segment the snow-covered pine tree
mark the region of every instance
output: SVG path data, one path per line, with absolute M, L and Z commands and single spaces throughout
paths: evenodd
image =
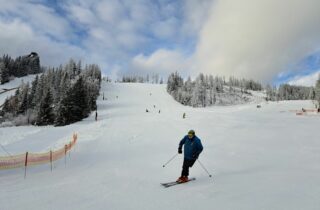
M 67 95 L 66 94 L 60 97 L 60 101 L 55 110 L 56 115 L 54 123 L 55 126 L 63 126 L 71 123 L 69 119 L 72 118 L 68 115 L 70 115 L 69 108 L 69 103 Z
M 35 112 L 38 113 L 39 111 L 39 106 L 43 96 L 43 92 L 45 88 L 46 81 L 45 76 L 45 74 L 42 74 L 39 78 L 37 84 L 35 94 L 33 98 L 33 100 L 32 104 L 36 105 L 34 107 Z
M 83 78 L 80 76 L 72 87 L 66 92 L 66 96 L 63 97 L 60 103 L 59 108 L 57 111 L 58 113 L 55 122 L 56 125 L 64 125 L 73 123 L 82 119 L 85 117 L 87 117 L 90 111 L 90 108 L 88 107 L 86 90 L 85 90 Z
M 308 99 L 313 100 L 315 100 L 315 88 L 311 87 L 309 93 Z
M 95 64 L 87 66 L 85 71 L 78 71 L 81 66 L 80 62 L 76 65 L 77 69 L 73 69 L 68 67 L 74 67 L 74 62 L 70 62 L 64 67 L 60 66 L 58 69 L 48 68 L 46 72 L 39 77 L 37 75 L 30 88 L 29 85 L 23 85 L 17 90 L 15 95 L 6 100 L 4 109 L 6 113 L 14 117 L 21 114 L 24 115 L 28 115 L 28 122 L 30 116 L 31 122 L 35 122 L 39 125 L 53 124 L 60 125 L 64 125 L 72 123 L 87 117 L 91 111 L 96 109 L 96 101 L 99 95 L 101 80 L 101 72 L 99 67 Z M 57 113 L 52 116 L 51 111 L 49 113 L 48 109 L 53 110 L 52 113 Z M 74 78 L 71 77 L 68 72 L 72 73 Z M 4 112 L 0 113 L 3 117 Z M 48 115 L 44 114 L 47 112 Z
M 206 96 L 207 98 L 206 89 L 205 77 L 202 73 L 196 78 L 195 82 L 195 86 L 192 97 L 191 102 L 192 100 L 192 106 L 197 107 L 199 106 L 204 107 L 206 106 Z
M 6 67 L 4 62 L 2 61 L 0 61 L 0 84 L 5 84 L 3 83 L 9 82 L 10 77 L 9 76 L 9 71 L 7 67 Z
M 55 118 L 53 106 L 53 99 L 52 94 L 49 87 L 48 87 L 43 96 L 40 103 L 38 112 L 37 114 L 36 125 L 49 125 L 54 123 Z
M 22 84 L 20 88 L 21 89 L 20 93 L 18 97 L 18 101 L 17 114 L 25 114 L 28 108 L 28 99 L 29 83 L 25 84 Z
M 55 120 L 54 124 L 58 126 L 62 126 L 68 124 L 69 118 L 69 109 L 68 102 L 69 104 L 68 98 L 68 94 L 70 91 L 71 85 L 69 76 L 67 71 L 63 71 L 63 74 L 62 79 L 59 86 L 57 98 L 54 100 L 57 101 L 55 108 L 56 117 Z
M 320 107 L 320 75 L 319 73 L 319 77 L 317 81 L 316 80 L 315 89 L 315 100 L 319 101 L 318 102 L 318 107 Z
M 38 75 L 37 75 L 34 80 L 33 80 L 31 84 L 31 88 L 30 93 L 28 99 L 28 108 L 30 109 L 34 109 L 36 105 L 37 100 L 36 102 L 35 98 L 36 92 L 39 79 Z
M 82 76 L 80 76 L 78 80 L 76 82 L 71 89 L 71 95 L 69 96 L 73 102 L 74 106 L 71 110 L 74 116 L 76 121 L 80 120 L 88 116 L 91 109 L 90 109 L 88 101 L 88 97 L 87 92 L 85 88 L 84 80 Z
M 170 94 L 175 95 L 177 93 L 178 89 L 182 87 L 184 83 L 183 80 L 183 78 L 177 73 L 179 72 L 175 72 L 175 73 L 170 74 L 168 78 L 167 86 L 167 90 Z

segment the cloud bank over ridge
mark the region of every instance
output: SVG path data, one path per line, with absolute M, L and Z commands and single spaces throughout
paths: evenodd
M 320 8 L 320 2 L 316 0 L 286 0 L 282 1 L 272 0 L 265 0 L 261 1 L 249 0 L 238 1 L 234 0 L 217 0 L 211 5 L 210 14 L 211 14 L 200 32 L 195 57 L 197 69 L 207 73 L 214 73 L 224 75 L 231 75 L 247 77 L 251 77 L 263 81 L 269 81 L 273 79 L 281 72 L 293 67 L 289 70 L 295 70 L 293 66 L 306 56 L 320 49 L 320 14 L 317 9 Z

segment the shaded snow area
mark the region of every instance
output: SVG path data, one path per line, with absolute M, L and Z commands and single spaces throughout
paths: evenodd
M 231 209 L 242 210 L 275 209 L 302 210 L 320 209 L 320 149 L 319 132 L 320 115 L 299 116 L 288 110 L 299 110 L 303 107 L 309 109 L 313 107 L 311 101 L 306 101 L 261 103 L 261 108 L 257 109 L 255 104 L 240 105 L 227 107 L 195 108 L 182 106 L 167 93 L 165 85 L 137 84 L 118 84 L 103 82 L 100 96 L 98 100 L 98 121 L 94 121 L 94 113 L 83 121 L 64 127 L 36 127 L 28 126 L 5 128 L 0 128 L 0 141 L 11 154 L 44 151 L 60 146 L 69 141 L 73 132 L 78 132 L 78 142 L 67 161 L 66 167 L 63 159 L 56 162 L 52 173 L 49 165 L 36 166 L 28 168 L 26 180 L 24 177 L 24 168 L 0 171 L 0 210 L 25 209 L 78 209 L 147 210 L 194 210 Z M 181 154 L 164 168 L 163 164 L 177 153 L 178 143 L 189 129 L 194 129 L 202 142 L 204 150 L 200 157 L 201 162 L 214 177 L 210 178 L 197 161 L 190 171 L 190 177 L 196 177 L 196 181 L 164 189 L 159 183 L 177 179 L 180 174 L 183 159 Z M 107 100 L 102 100 L 103 91 Z M 186 119 L 181 118 L 185 111 Z M 2 156 L 7 154 L 1 151 Z

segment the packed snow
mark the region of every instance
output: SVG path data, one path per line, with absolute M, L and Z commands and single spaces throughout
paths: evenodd
M 78 143 L 67 159 L 66 167 L 63 160 L 55 161 L 52 173 L 49 165 L 36 166 L 28 168 L 25 180 L 24 169 L 0 170 L 0 209 L 6 210 L 19 209 L 61 209 L 164 210 L 190 210 L 235 209 L 239 210 L 276 209 L 320 209 L 320 143 L 318 134 L 320 119 L 320 115 L 300 116 L 289 110 L 311 109 L 314 105 L 309 101 L 292 101 L 260 103 L 261 108 L 257 108 L 256 104 L 250 104 L 224 107 L 196 108 L 182 106 L 166 93 L 166 85 L 102 83 L 101 96 L 98 100 L 98 121 L 95 121 L 95 114 L 78 123 L 63 127 L 48 126 L 44 127 L 25 126 L 19 127 L 0 128 L 0 143 L 12 154 L 46 151 L 60 146 L 69 141 L 74 131 L 78 134 Z M 210 178 L 197 161 L 190 171 L 190 177 L 196 177 L 196 181 L 164 189 L 159 183 L 175 180 L 180 176 L 183 158 L 181 154 L 166 166 L 162 167 L 177 151 L 179 142 L 189 129 L 194 129 L 202 142 L 204 150 L 200 157 L 201 162 L 214 177 Z M 103 92 L 107 100 L 102 100 Z M 181 117 L 186 112 L 186 119 Z M 1 156 L 7 155 L 3 150 Z

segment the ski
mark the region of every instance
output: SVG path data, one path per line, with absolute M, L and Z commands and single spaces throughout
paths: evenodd
M 174 181 L 174 182 L 161 183 L 162 186 L 166 188 L 180 184 L 182 184 L 192 181 L 196 180 L 196 178 L 192 177 L 194 178 L 190 178 L 187 182 L 181 182 L 183 183 L 179 182 Z

